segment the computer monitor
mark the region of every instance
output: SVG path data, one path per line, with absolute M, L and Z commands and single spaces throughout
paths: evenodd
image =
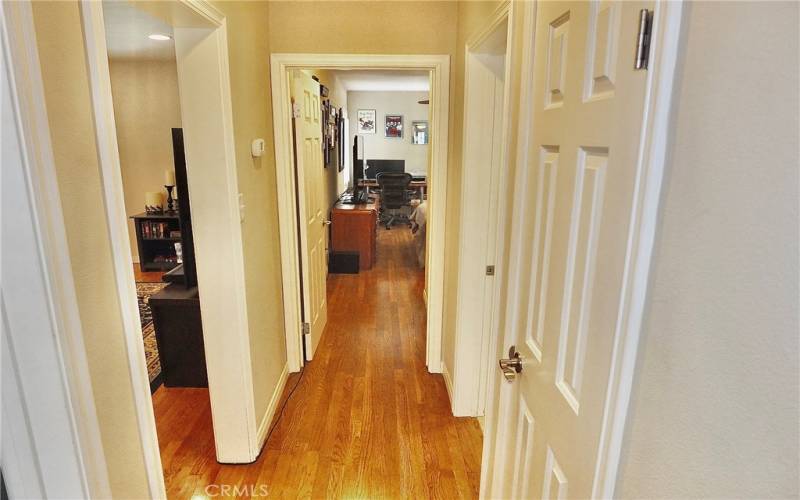
M 363 161 L 364 139 L 356 135 L 353 141 L 351 174 L 350 179 L 350 187 L 352 194 L 349 203 L 363 203 L 367 201 L 366 189 L 359 187 L 359 181 L 364 179 L 364 163 Z
M 351 173 L 350 179 L 351 183 L 349 187 L 355 190 L 357 189 L 359 180 L 363 180 L 365 178 L 364 165 L 364 138 L 357 135 L 354 136 L 353 147 Z
M 372 180 L 376 179 L 377 174 L 384 172 L 401 173 L 405 172 L 405 160 L 370 159 L 366 161 L 367 165 L 364 178 Z

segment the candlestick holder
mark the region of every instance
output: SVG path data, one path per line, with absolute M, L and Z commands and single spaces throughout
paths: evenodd
M 166 189 L 168 194 L 167 201 L 167 208 L 169 212 L 174 212 L 174 207 L 173 209 L 174 201 L 174 200 L 172 196 L 172 192 L 175 186 L 173 185 L 166 185 L 164 186 Z

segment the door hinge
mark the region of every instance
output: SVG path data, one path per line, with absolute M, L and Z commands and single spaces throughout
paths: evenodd
M 487 265 L 486 268 L 486 275 L 489 276 L 494 276 L 495 274 L 495 266 L 493 265 Z
M 302 323 L 302 334 L 305 335 L 310 335 L 310 325 L 311 324 L 303 322 L 305 323 Z
M 639 15 L 639 22 L 634 69 L 638 70 L 642 69 L 646 70 L 648 68 L 651 37 L 652 22 L 653 16 L 651 11 L 647 9 L 641 9 Z

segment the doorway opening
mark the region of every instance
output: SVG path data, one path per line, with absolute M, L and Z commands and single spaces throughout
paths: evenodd
M 163 420 L 183 432 L 203 432 L 203 444 L 215 452 L 218 463 L 250 462 L 259 454 L 259 430 L 254 408 L 252 372 L 244 291 L 244 269 L 232 121 L 225 15 L 207 4 L 188 2 L 117 3 L 83 2 L 81 6 L 103 192 L 105 216 L 110 230 L 115 278 L 134 393 L 136 414 L 151 496 L 166 497 L 161 451 L 174 453 L 167 440 L 159 443 L 153 402 L 168 414 L 173 407 L 164 388 L 158 389 L 153 400 L 145 357 L 127 217 L 136 215 L 133 226 L 139 263 L 137 273 L 143 281 L 157 279 L 176 281 L 146 300 L 152 310 L 163 381 L 168 385 L 203 385 L 202 376 L 207 378 L 208 389 L 191 389 L 196 400 L 181 399 L 182 408 L 196 407 L 194 428 L 172 415 Z M 177 79 L 179 105 L 162 103 L 180 117 L 178 124 L 163 120 L 145 132 L 159 135 L 151 141 L 166 141 L 170 160 L 148 158 L 140 148 L 126 148 L 131 139 L 120 126 L 118 137 L 115 115 L 125 107 L 115 102 L 126 82 L 114 82 L 115 50 L 145 51 L 156 43 L 159 52 L 174 40 L 175 69 L 170 69 L 171 79 L 152 69 L 134 89 L 135 93 Z M 157 164 L 158 176 L 147 183 L 146 193 L 126 197 L 125 162 L 143 160 Z M 136 95 L 141 114 L 152 102 L 171 94 L 161 89 L 164 95 Z M 124 43 L 115 48 L 113 36 L 106 44 L 106 14 L 110 33 L 119 32 Z M 196 291 L 190 265 L 192 248 L 195 252 Z M 178 241 L 181 245 L 183 267 L 176 266 Z M 169 211 L 169 184 L 175 184 L 172 193 L 174 213 Z M 129 200 L 136 207 L 132 215 L 125 205 Z M 125 11 L 115 21 L 114 9 Z M 156 275 L 138 274 L 155 269 Z M 196 362 L 185 359 L 191 353 Z
M 283 241 L 295 240 L 295 252 L 282 252 L 283 260 L 295 259 L 287 281 L 297 287 L 297 305 L 286 313 L 305 325 L 301 334 L 287 324 L 287 345 L 297 344 L 299 372 L 290 375 L 280 412 L 263 454 L 276 460 L 291 460 L 293 449 L 320 456 L 309 484 L 330 496 L 346 495 L 427 497 L 433 494 L 425 484 L 434 476 L 453 481 L 442 490 L 467 497 L 477 495 L 481 432 L 477 419 L 453 417 L 444 380 L 435 373 L 432 358 L 441 362 L 440 346 L 434 346 L 433 302 L 441 299 L 441 289 L 434 294 L 432 284 L 443 267 L 433 257 L 441 249 L 433 238 L 443 236 L 444 194 L 447 182 L 445 164 L 436 162 L 446 151 L 447 102 L 437 85 L 447 88 L 436 69 L 424 66 L 395 57 L 367 57 L 357 66 L 358 56 L 319 56 L 319 60 L 283 67 L 273 59 L 273 97 L 278 171 L 294 184 L 282 191 L 295 197 L 280 217 L 288 220 L 281 228 Z M 383 471 L 393 470 L 397 480 L 382 481 Z M 288 472 L 286 481 L 291 484 L 300 477 Z M 282 163 L 282 148 L 291 153 Z M 345 459 L 330 458 L 329 449 Z M 279 117 L 289 110 L 287 124 Z M 330 266 L 325 256 L 326 244 L 330 252 Z M 347 470 L 364 471 L 352 476 Z M 269 458 L 261 466 L 269 470 Z M 297 56 L 302 61 L 316 56 Z M 436 358 L 429 354 L 436 347 Z
M 290 103 L 293 107 L 292 129 L 296 190 L 299 248 L 304 360 L 313 360 L 329 315 L 326 288 L 329 275 L 367 273 L 389 265 L 410 263 L 420 278 L 420 286 L 415 289 L 415 298 L 423 305 L 428 197 L 429 149 L 428 133 L 430 92 L 429 72 L 421 71 L 322 69 L 294 69 L 290 74 L 291 88 Z
M 198 285 L 189 190 L 191 165 L 187 165 L 174 30 L 170 23 L 127 2 L 106 1 L 102 4 L 119 169 L 126 220 L 115 220 L 111 222 L 127 226 L 129 238 L 127 248 L 119 249 L 126 254 L 124 260 L 133 271 L 139 315 L 139 333 L 151 395 L 152 412 L 159 441 L 161 465 L 167 470 L 172 467 L 174 452 L 167 443 L 184 440 L 190 432 L 202 436 L 196 444 L 213 450 L 214 443 L 210 433 L 196 433 L 197 428 L 212 429 L 206 360 Z M 171 416 L 171 409 L 186 405 L 188 400 L 196 410 L 177 421 Z
M 423 198 L 431 198 L 426 218 L 425 263 L 426 273 L 423 290 L 425 298 L 427 327 L 425 361 L 430 373 L 441 373 L 441 342 L 444 252 L 444 230 L 447 178 L 447 152 L 449 92 L 449 58 L 444 56 L 318 55 L 295 54 L 273 54 L 271 65 L 276 158 L 278 179 L 279 213 L 282 247 L 282 275 L 287 356 L 290 373 L 299 371 L 307 359 L 312 359 L 321 329 L 313 324 L 324 312 L 324 277 L 327 273 L 327 259 L 318 248 L 327 220 L 322 205 L 307 193 L 323 193 L 313 176 L 305 177 L 304 159 L 323 168 L 324 160 L 313 155 L 326 153 L 314 141 L 322 142 L 324 137 L 309 135 L 302 140 L 293 136 L 293 121 L 321 119 L 313 114 L 318 106 L 323 114 L 321 95 L 319 105 L 313 104 L 315 85 L 307 72 L 306 91 L 300 86 L 295 90 L 297 71 L 405 71 L 427 75 L 430 87 L 428 99 L 429 103 L 429 124 L 417 123 L 417 127 L 427 126 L 430 152 L 430 167 L 425 179 L 428 189 Z M 362 132 L 360 146 L 351 149 L 350 139 L 340 142 L 344 150 L 340 153 L 351 167 L 350 177 L 343 177 L 358 197 L 369 191 L 369 170 L 399 169 L 397 162 L 378 161 L 396 158 L 373 158 L 372 166 L 367 161 L 371 152 Z M 360 126 L 376 135 L 399 141 L 425 140 L 423 132 L 408 135 L 406 119 L 394 111 L 377 118 L 377 108 L 364 108 L 359 125 L 359 110 L 346 114 L 350 129 Z M 359 254 L 359 266 L 366 265 L 373 257 Z M 308 269 L 319 269 L 316 279 L 308 273 Z M 310 115 L 302 116 L 304 106 L 308 106 Z M 310 231 L 315 237 L 307 238 L 302 231 Z M 297 213 L 300 213 L 300 231 L 297 226 Z M 335 130 L 330 136 L 335 141 L 338 134 Z M 297 170 L 293 169 L 295 158 L 299 161 Z M 371 207 L 377 214 L 381 207 Z M 335 116 L 331 124 L 337 129 Z M 315 125 L 308 130 L 322 127 Z

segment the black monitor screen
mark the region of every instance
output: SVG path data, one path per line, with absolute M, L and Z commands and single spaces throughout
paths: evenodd
M 367 160 L 367 167 L 365 173 L 365 179 L 375 179 L 378 173 L 384 172 L 401 173 L 405 172 L 405 160 L 392 160 L 375 159 L 371 160 Z

